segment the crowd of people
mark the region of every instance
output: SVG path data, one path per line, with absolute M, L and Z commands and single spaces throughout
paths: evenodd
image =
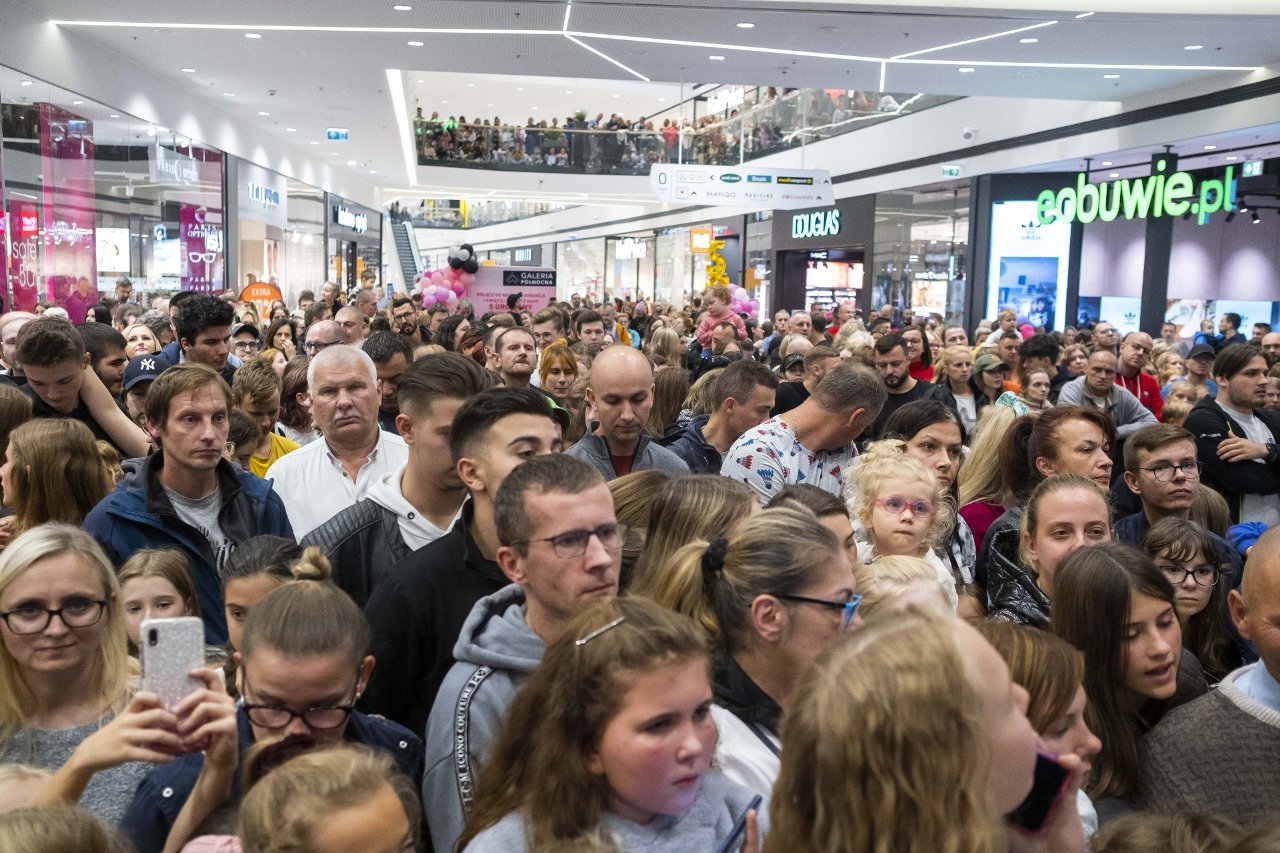
M 970 330 L 888 305 L 865 317 L 850 303 L 779 312 L 763 323 L 731 312 L 728 290 L 712 286 L 688 305 L 572 299 L 530 311 L 514 292 L 503 311 L 480 316 L 465 298 L 451 308 L 402 294 L 381 299 L 372 273 L 349 295 L 333 284 L 260 314 L 233 294 L 156 297 L 145 309 L 123 282 L 101 309 L 59 306 L 0 315 L 0 641 L 0 849 L 19 851 L 745 851 L 974 851 L 1245 853 L 1280 850 L 1280 532 L 1280 334 L 1259 323 L 1246 339 L 1234 314 L 1187 347 L 1176 328 L 1119 335 L 1109 322 L 1061 333 L 1027 326 L 1010 310 Z M 145 619 L 201 619 L 206 658 L 187 697 L 166 701 L 138 684 Z
M 779 89 L 771 87 L 759 91 L 758 100 L 694 118 L 628 119 L 615 112 L 607 118 L 600 112 L 592 119 L 583 111 L 566 117 L 562 126 L 559 118 L 536 120 L 531 115 L 524 123 L 462 115 L 443 116 L 436 110 L 425 116 L 423 107 L 417 107 L 412 122 L 419 165 L 429 165 L 440 160 L 456 163 L 491 163 L 506 168 L 552 167 L 621 174 L 646 174 L 653 164 L 682 162 L 715 165 L 738 164 L 747 156 L 755 157 L 848 130 L 856 122 L 878 119 L 901 112 L 910 97 L 864 91 Z

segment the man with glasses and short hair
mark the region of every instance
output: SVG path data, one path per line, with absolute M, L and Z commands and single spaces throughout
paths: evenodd
M 463 826 L 467 804 L 462 794 L 488 756 L 518 689 L 541 661 L 546 645 L 555 640 L 572 616 L 590 603 L 617 595 L 624 531 L 616 519 L 611 492 L 599 472 L 586 463 L 561 454 L 536 458 L 516 468 L 505 480 L 496 498 L 497 535 L 502 544 L 497 553 L 497 562 L 511 585 L 479 601 L 472 610 L 454 648 L 455 662 L 439 691 L 426 730 L 426 770 L 423 786 L 424 802 L 431 803 L 430 829 L 434 850 L 452 850 Z
M 1152 375 L 1143 370 L 1149 359 L 1153 348 L 1153 342 L 1149 334 L 1140 331 L 1127 333 L 1121 340 L 1115 383 L 1129 391 L 1159 420 L 1163 409 L 1163 399 L 1158 380 Z
M 469 495 L 459 517 L 443 536 L 416 550 L 392 566 L 373 589 L 365 609 L 373 629 L 373 652 L 382 662 L 370 683 L 362 708 L 394 720 L 415 731 L 423 731 L 437 691 L 454 661 L 454 647 L 468 613 L 481 598 L 497 592 L 509 583 L 496 560 L 500 545 L 495 507 L 497 491 L 513 469 L 532 457 L 560 452 L 562 446 L 548 399 L 534 389 L 494 388 L 475 394 L 458 408 L 449 427 L 448 445 L 454 474 Z
M 414 347 L 425 342 L 419 322 L 419 314 L 412 300 L 408 298 L 402 297 L 393 300 L 391 310 L 392 328 L 407 339 Z
M 332 346 L 346 343 L 342 328 L 336 321 L 328 320 L 322 320 L 316 322 L 307 330 L 303 345 L 303 349 L 308 358 L 313 358 L 320 352 Z
M 257 356 L 261 348 L 260 334 L 258 328 L 250 323 L 243 323 L 233 327 L 231 335 L 231 350 L 242 363 L 253 361 Z
M 1117 520 L 1113 527 L 1116 540 L 1138 546 L 1154 524 L 1166 518 L 1188 519 L 1196 493 L 1201 487 L 1201 465 L 1198 459 L 1194 436 L 1182 427 L 1166 424 L 1153 424 L 1139 429 L 1130 435 L 1124 446 L 1124 485 L 1141 500 L 1141 511 Z M 1227 541 L 1207 530 L 1217 549 L 1219 560 L 1238 576 L 1242 565 L 1239 554 Z
M 1142 427 L 1157 423 L 1155 416 L 1130 391 L 1115 382 L 1119 359 L 1108 350 L 1100 349 L 1094 351 L 1089 357 L 1085 375 L 1076 378 L 1062 387 L 1058 405 L 1067 406 L 1093 406 L 1102 410 L 1110 416 L 1116 427 L 1118 437 L 1123 440 Z
M 1092 351 L 1104 350 L 1118 356 L 1120 339 L 1116 328 L 1111 324 L 1105 321 L 1100 321 L 1094 327 L 1092 339 Z

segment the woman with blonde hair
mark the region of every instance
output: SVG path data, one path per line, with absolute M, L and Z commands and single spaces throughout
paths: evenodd
M 151 328 L 143 323 L 137 322 L 127 327 L 123 333 L 126 343 L 124 350 L 126 357 L 131 359 L 139 355 L 160 353 L 161 345 Z
M 946 588 L 941 582 L 934 566 L 921 558 L 905 556 L 886 556 L 869 563 L 855 563 L 854 575 L 861 599 L 860 611 L 866 619 L 884 609 L 900 608 L 913 603 L 940 607 L 944 612 L 952 610 Z
M 0 816 L 0 849 L 25 853 L 131 853 L 134 849 L 122 835 L 104 824 L 85 809 L 68 804 L 16 809 Z
M 1032 789 L 1039 739 L 1025 716 L 1026 691 L 1011 682 L 1008 669 L 993 648 L 971 626 L 925 607 L 886 612 L 832 647 L 804 672 L 798 684 L 782 732 L 786 747 L 770 810 L 771 825 L 763 853 L 814 851 L 981 853 L 1022 849 L 1026 843 L 1006 820 Z M 1079 853 L 1085 847 L 1075 810 L 1056 808 L 1034 842 L 1038 850 Z M 1073 757 L 1059 757 L 1064 767 L 1074 766 Z
M 779 737 L 780 716 L 791 707 L 796 675 L 846 631 L 862 625 L 857 610 L 860 601 L 848 554 L 836 536 L 809 511 L 778 507 L 766 510 L 720 530 L 728 535 L 695 540 L 674 553 L 646 594 L 660 604 L 693 618 L 704 630 L 717 657 L 713 679 L 717 704 L 713 711 L 720 733 L 717 760 L 730 778 L 752 788 L 768 791 L 777 777 L 780 751 L 785 744 Z
M 132 691 L 132 677 L 118 579 L 101 548 L 86 532 L 69 524 L 51 523 L 35 527 L 16 537 L 0 556 L 0 741 L 0 763 L 18 763 L 56 771 L 39 796 L 41 803 L 78 802 L 98 817 L 117 823 L 123 817 L 137 787 L 153 763 L 164 763 L 204 733 L 204 727 L 183 739 L 177 734 L 178 716 L 162 708 L 156 695 Z M 195 716 L 205 713 L 203 700 L 198 707 L 177 708 Z M 209 688 L 216 688 L 216 677 L 210 672 L 201 677 Z
M 672 367 L 657 372 L 654 376 L 654 388 L 651 407 L 645 430 L 655 439 L 662 439 L 671 430 L 677 429 L 677 421 L 681 412 L 682 404 L 690 389 L 690 372 L 684 368 Z M 675 436 L 684 431 L 681 427 Z
M 82 422 L 68 418 L 41 418 L 21 425 L 11 433 L 4 464 L 0 468 L 0 478 L 6 503 L 14 509 L 15 514 L 9 535 L 16 535 L 45 522 L 56 521 L 81 525 L 86 515 L 113 489 L 114 483 L 91 432 Z
M 655 502 L 663 492 L 672 476 L 656 468 L 631 473 L 610 481 L 608 486 L 613 498 L 615 514 L 618 523 L 625 526 L 626 532 L 622 547 L 622 560 L 619 578 L 619 590 L 624 591 L 630 587 L 638 560 L 643 552 L 652 508 Z
M 673 330 L 662 326 L 652 332 L 648 343 L 645 349 L 646 353 L 657 368 L 672 367 L 680 367 L 682 357 L 682 349 L 679 335 Z
M 184 551 L 174 548 L 161 549 L 140 549 L 130 556 L 121 569 L 118 576 L 131 652 L 137 652 L 141 624 L 145 619 L 190 616 L 200 618 L 201 614 L 188 559 Z
M 968 524 L 981 552 L 986 533 L 992 523 L 1002 515 L 1014 501 L 1004 473 L 1003 456 L 1004 436 L 1018 415 L 1009 407 L 993 407 L 986 408 L 981 417 L 968 454 L 957 478 L 959 514 Z
M 636 594 L 653 596 L 660 584 L 664 583 L 670 560 L 681 548 L 695 541 L 708 540 L 729 530 L 737 521 L 752 514 L 759 505 L 749 488 L 743 483 L 713 474 L 701 474 L 668 479 L 650 502 L 644 525 L 644 546 L 631 579 L 630 589 Z

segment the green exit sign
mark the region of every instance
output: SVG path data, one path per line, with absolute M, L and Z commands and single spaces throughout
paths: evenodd
M 1243 164 L 1242 173 L 1242 177 L 1253 177 L 1263 175 L 1263 161 L 1248 161 Z
M 942 176 L 948 178 L 957 178 L 961 176 L 961 167 L 958 165 L 942 165 L 941 170 Z

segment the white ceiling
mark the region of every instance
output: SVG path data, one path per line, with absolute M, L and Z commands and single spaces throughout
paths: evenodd
M 1280 61 L 1280 14 L 1248 14 L 1259 9 L 1280 12 L 1275 3 L 1214 0 L 1215 15 L 1202 14 L 1206 4 L 1184 0 L 1108 0 L 1106 12 L 1067 6 L 1066 0 L 1040 0 L 1041 12 L 1000 0 L 985 0 L 986 9 L 941 8 L 921 2 L 852 4 L 827 0 L 575 0 L 565 28 L 567 3 L 560 0 L 406 0 L 412 11 L 395 12 L 392 0 L 352 3 L 341 0 L 208 0 L 201 4 L 159 4 L 152 0 L 61 0 L 39 6 L 58 26 L 108 54 L 126 56 L 164 84 L 189 91 L 193 113 L 209 102 L 285 146 L 302 146 L 383 185 L 405 186 L 406 166 L 393 90 L 402 78 L 423 108 L 464 112 L 524 119 L 537 105 L 539 117 L 561 117 L 575 110 L 650 114 L 663 96 L 674 104 L 684 84 L 706 83 L 880 89 L 899 92 L 1109 101 L 1149 97 L 1152 92 L 1215 79 L 1231 82 L 1271 75 Z M 323 140 L 326 126 L 350 127 L 351 141 L 332 145 Z

